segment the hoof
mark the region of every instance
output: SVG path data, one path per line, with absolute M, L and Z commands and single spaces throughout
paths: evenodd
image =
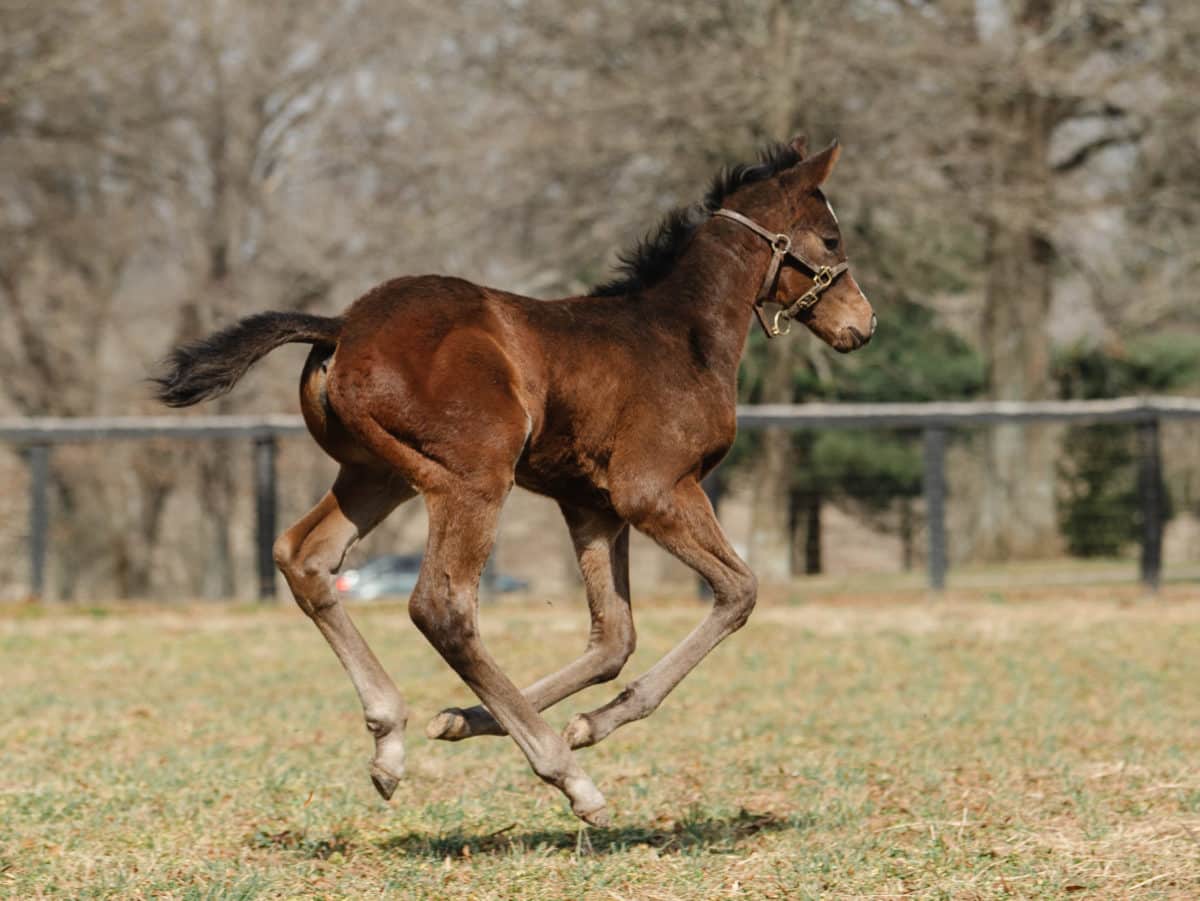
M 458 741 L 470 736 L 471 730 L 463 711 L 457 708 L 449 708 L 438 713 L 426 726 L 425 733 L 429 739 L 435 740 Z
M 385 801 L 390 800 L 399 784 L 400 777 L 385 770 L 376 764 L 372 764 L 370 770 L 371 780 L 376 790 Z
M 606 806 L 603 806 L 587 812 L 574 811 L 579 818 L 589 825 L 598 828 L 607 828 L 611 823 L 611 817 Z
M 563 737 L 570 748 L 574 749 L 591 746 L 596 740 L 593 734 L 591 723 L 585 714 L 577 714 L 568 724 L 564 730 Z
M 564 792 L 571 801 L 572 811 L 587 824 L 597 827 L 609 826 L 610 818 L 604 797 L 586 775 L 580 774 L 567 780 L 563 788 Z

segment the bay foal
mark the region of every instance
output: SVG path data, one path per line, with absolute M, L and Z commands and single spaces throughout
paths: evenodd
M 427 726 L 430 737 L 453 740 L 484 734 L 509 734 L 539 776 L 565 793 L 576 815 L 593 825 L 608 822 L 605 800 L 571 753 L 650 713 L 712 648 L 746 621 L 755 603 L 757 581 L 725 537 L 699 484 L 734 441 L 737 369 L 755 313 L 772 332 L 763 305 L 780 304 L 777 326 L 794 317 L 838 351 L 865 345 L 876 327 L 872 308 L 848 271 L 836 217 L 821 191 L 840 154 L 836 144 L 808 158 L 799 140 L 767 150 L 759 164 L 738 167 L 719 176 L 704 201 L 671 214 L 657 234 L 625 258 L 624 276 L 584 297 L 540 301 L 448 277 L 422 276 L 389 280 L 357 300 L 339 317 L 262 312 L 172 353 L 158 382 L 162 401 L 182 407 L 227 392 L 257 359 L 286 342 L 312 344 L 300 383 L 301 410 L 313 438 L 342 467 L 328 495 L 276 542 L 275 557 L 298 603 L 325 637 L 353 681 L 376 746 L 370 774 L 380 795 L 390 798 L 403 771 L 406 706 L 397 688 L 341 606 L 333 582 L 349 548 L 403 502 L 420 493 L 428 509 L 429 531 L 420 577 L 409 604 L 411 619 L 480 700 L 480 707 L 444 710 Z M 557 500 L 571 535 L 586 589 L 592 624 L 586 651 L 577 660 L 521 691 L 499 668 L 480 640 L 477 624 L 477 585 L 492 546 L 502 505 L 514 483 Z M 716 599 L 701 624 L 607 705 L 573 719 L 560 736 L 538 713 L 588 685 L 616 678 L 635 645 L 628 576 L 628 527 L 639 529 L 710 582 Z

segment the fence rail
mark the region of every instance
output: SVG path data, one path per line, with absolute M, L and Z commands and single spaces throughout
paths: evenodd
M 786 405 L 759 405 L 739 407 L 738 420 L 742 427 L 866 427 L 885 428 L 964 427 L 984 424 L 1061 422 L 1074 424 L 1143 422 L 1166 418 L 1200 418 L 1200 398 L 1141 396 L 1112 399 L 1064 401 L 985 401 L 866 404 L 819 403 Z
M 26 446 L 117 440 L 157 438 L 209 439 L 235 437 L 254 439 L 305 432 L 304 420 L 298 415 L 239 415 L 116 417 L 60 417 L 0 418 L 0 441 Z
M 930 588 L 941 591 L 945 584 L 947 563 L 945 517 L 945 443 L 950 429 L 1001 423 L 1137 424 L 1139 453 L 1138 489 L 1142 515 L 1141 579 L 1148 588 L 1157 588 L 1161 573 L 1162 538 L 1161 451 L 1158 430 L 1160 420 L 1200 418 L 1200 398 L 1146 396 L 1088 401 L 996 401 L 894 404 L 814 404 L 740 406 L 737 411 L 740 428 L 823 428 L 914 429 L 924 432 L 923 490 L 928 522 L 928 574 Z M 215 416 L 98 417 L 78 418 L 0 418 L 0 441 L 21 447 L 30 469 L 29 538 L 30 583 L 35 597 L 43 594 L 50 516 L 48 493 L 50 455 L 55 444 L 159 438 L 191 439 L 242 438 L 251 442 L 254 466 L 258 584 L 260 598 L 273 598 L 275 582 L 271 550 L 275 536 L 277 499 L 276 476 L 277 437 L 305 432 L 304 420 L 298 415 Z

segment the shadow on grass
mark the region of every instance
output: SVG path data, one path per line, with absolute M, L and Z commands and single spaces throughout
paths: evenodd
M 632 825 L 601 829 L 589 829 L 582 843 L 586 853 L 601 855 L 622 853 L 635 846 L 646 845 L 661 851 L 680 853 L 729 853 L 747 839 L 761 833 L 789 830 L 805 831 L 814 825 L 815 817 L 806 814 L 783 818 L 771 813 L 754 813 L 743 809 L 735 816 L 719 818 L 690 814 L 678 821 L 662 825 Z M 440 860 L 448 857 L 508 854 L 528 850 L 565 850 L 574 852 L 580 848 L 581 838 L 579 829 L 522 831 L 516 823 L 491 833 L 481 834 L 457 830 L 439 834 L 413 833 L 393 836 L 377 843 L 380 850 Z
M 260 827 L 248 838 L 248 842 L 252 847 L 260 849 L 293 851 L 305 857 L 320 859 L 328 859 L 337 854 L 346 855 L 351 852 L 353 845 L 353 837 L 351 831 L 339 829 L 329 836 L 309 836 L 304 830 L 286 829 L 274 831 Z

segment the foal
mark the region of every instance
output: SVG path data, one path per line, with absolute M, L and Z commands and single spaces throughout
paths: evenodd
M 342 467 L 328 495 L 276 541 L 274 556 L 299 605 L 329 642 L 357 689 L 376 748 L 369 772 L 380 795 L 390 798 L 403 771 L 407 706 L 340 603 L 333 582 L 349 548 L 403 502 L 421 493 L 428 510 L 429 532 L 420 577 L 408 605 L 413 622 L 479 698 L 481 706 L 441 711 L 426 728 L 429 737 L 452 740 L 485 734 L 510 734 L 537 774 L 566 794 L 576 815 L 596 826 L 608 822 L 605 800 L 571 753 L 652 712 L 714 646 L 745 623 L 756 601 L 756 579 L 725 537 L 699 484 L 734 442 L 737 369 L 755 313 L 770 336 L 795 317 L 839 352 L 862 347 L 876 329 L 871 306 L 847 270 L 836 217 L 820 190 L 841 152 L 836 144 L 809 158 L 802 138 L 766 151 L 759 165 L 737 167 L 719 177 L 703 202 L 671 214 L 658 233 L 625 259 L 624 277 L 585 296 L 545 302 L 443 276 L 402 277 L 375 287 L 338 318 L 275 311 L 251 316 L 203 340 L 174 349 L 157 384 L 161 401 L 182 407 L 225 393 L 262 356 L 288 341 L 312 344 L 300 383 L 301 410 L 312 437 Z M 514 483 L 557 500 L 569 528 L 586 588 L 592 628 L 582 657 L 521 691 L 499 668 L 479 639 L 476 593 L 503 503 Z M 586 686 L 615 678 L 635 646 L 628 580 L 628 529 L 633 525 L 710 582 L 716 600 L 700 625 L 610 703 L 573 719 L 559 736 L 538 713 Z M 779 305 L 773 323 L 764 313 L 764 304 Z

